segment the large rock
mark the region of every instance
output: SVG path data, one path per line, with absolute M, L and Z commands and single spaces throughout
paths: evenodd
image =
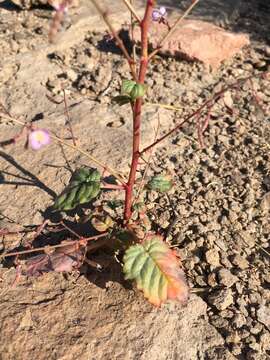
M 155 359 L 164 360 L 175 359 L 179 360 L 216 359 L 235 359 L 227 350 L 225 357 L 218 356 L 224 345 L 224 339 L 206 319 L 207 304 L 197 296 L 193 295 L 185 308 L 173 304 L 169 304 L 159 309 L 152 306 L 145 301 L 140 293 L 123 287 L 119 269 L 114 273 L 90 274 L 90 282 L 84 277 L 80 277 L 77 281 L 67 280 L 60 274 L 50 273 L 32 281 L 23 279 L 16 287 L 10 287 L 10 283 L 14 280 L 15 270 L 1 271 L 3 280 L 0 284 L 1 337 L 0 350 L 2 360 L 46 359 L 71 360 L 113 360 L 132 359 L 151 360 Z
M 174 32 L 172 36 L 164 44 L 164 45 L 160 51 L 160 53 L 172 56 L 184 58 L 189 60 L 202 62 L 207 68 L 217 69 L 223 61 L 230 58 L 238 52 L 245 46 L 249 44 L 249 36 L 241 33 L 237 34 L 223 30 L 223 29 L 210 23 L 198 20 L 184 20 Z M 158 45 L 160 40 L 168 30 L 166 26 L 158 23 L 154 23 L 151 29 L 150 36 L 150 43 L 155 49 Z M 138 27 L 135 34 L 135 38 L 139 43 L 140 37 Z

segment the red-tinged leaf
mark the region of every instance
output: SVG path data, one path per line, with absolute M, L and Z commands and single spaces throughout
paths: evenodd
M 144 292 L 144 296 L 155 306 L 159 306 L 168 300 L 173 300 L 178 301 L 184 304 L 187 302 L 189 294 L 188 288 L 183 271 L 180 269 L 178 260 L 174 253 L 167 245 L 159 235 L 146 239 L 143 243 L 134 245 L 127 249 L 123 258 L 124 264 L 123 270 L 125 274 L 125 279 L 135 280 L 138 288 Z
M 82 265 L 84 258 L 84 253 L 82 248 L 77 248 L 74 244 L 64 246 L 55 250 L 49 254 L 43 254 L 37 255 L 27 260 L 24 265 L 22 273 L 28 276 L 38 276 L 51 271 L 60 272 L 71 272 L 75 269 L 77 269 Z

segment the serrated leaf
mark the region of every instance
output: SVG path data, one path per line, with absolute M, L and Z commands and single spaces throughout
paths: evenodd
M 136 84 L 136 82 L 132 80 L 124 79 L 122 82 L 121 90 L 121 94 L 124 95 L 130 95 L 132 90 Z
M 153 236 L 155 237 L 149 238 L 142 243 L 131 246 L 126 251 L 123 259 L 124 265 L 123 270 L 125 275 L 125 279 L 134 280 L 136 281 L 138 289 L 142 290 L 146 298 L 154 305 L 159 306 L 168 300 L 175 300 L 185 304 L 188 299 L 189 293 L 184 274 L 180 268 L 177 258 L 172 250 L 167 245 L 160 236 Z
M 172 188 L 173 184 L 173 182 L 170 176 L 166 175 L 156 175 L 148 182 L 147 186 L 150 190 L 154 190 L 160 192 L 167 192 Z
M 130 96 L 126 95 L 121 95 L 114 97 L 112 100 L 112 101 L 117 103 L 120 106 L 130 103 L 132 99 L 131 100 Z

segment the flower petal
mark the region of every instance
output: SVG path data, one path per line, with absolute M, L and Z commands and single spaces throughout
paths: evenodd
M 49 132 L 45 129 L 39 129 L 31 131 L 28 138 L 30 146 L 33 150 L 38 150 L 44 146 L 49 144 L 50 142 L 50 137 Z

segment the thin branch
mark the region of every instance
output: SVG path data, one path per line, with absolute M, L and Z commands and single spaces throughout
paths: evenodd
M 77 146 L 70 144 L 62 139 L 56 135 L 55 135 L 50 132 L 50 137 L 60 143 L 75 150 L 79 152 L 88 158 L 97 165 L 101 167 L 107 171 L 117 179 L 123 184 L 125 185 L 126 184 L 125 179 L 124 179 L 114 170 L 101 162 L 88 153 Z M 12 117 L 6 115 L 2 113 L 0 113 L 0 117 L 4 118 L 5 119 L 21 125 L 26 126 L 26 123 L 23 122 Z
M 177 106 L 169 105 L 160 103 L 156 103 L 148 102 L 149 101 L 145 102 L 145 105 L 151 106 L 155 106 L 163 108 L 170 110 L 181 111 L 183 110 L 183 108 L 175 107 Z
M 141 19 L 139 15 L 137 13 L 132 4 L 127 0 L 122 0 L 127 7 L 130 11 L 134 17 L 139 23 L 139 24 L 141 23 Z
M 76 138 L 75 138 L 71 123 L 71 121 L 68 109 L 66 97 L 66 93 L 64 87 L 63 89 L 64 100 L 65 110 L 65 114 L 67 119 L 67 123 L 69 127 L 69 131 L 70 131 L 74 147 L 75 145 L 76 147 Z
M 128 51 L 123 42 L 117 33 L 117 32 L 110 21 L 107 12 L 102 9 L 96 0 L 91 0 L 91 1 L 96 8 L 98 12 L 102 17 L 104 21 L 107 25 L 111 33 L 116 40 L 116 42 L 120 49 L 121 49 L 129 64 L 132 75 L 135 81 L 137 80 L 137 76 L 135 68 L 135 65 L 132 58 L 129 54 Z
M 54 249 L 68 246 L 74 244 L 78 243 L 80 240 L 76 240 L 72 241 L 64 242 L 63 243 L 55 245 L 49 245 L 42 247 L 26 250 L 4 254 L 0 255 L 0 259 L 8 257 L 15 256 L 37 252 L 43 251 L 46 249 Z M 89 241 L 98 239 L 106 236 L 110 234 L 107 231 L 106 233 L 100 234 L 92 237 L 86 238 L 82 238 L 80 239 L 88 242 Z M 92 244 L 87 246 L 87 250 L 91 250 L 97 247 L 97 244 L 95 243 Z M 105 240 L 104 243 L 106 243 Z
M 196 5 L 200 0 L 193 0 L 191 4 L 185 12 L 174 24 L 170 29 L 166 35 L 162 38 L 157 47 L 149 56 L 149 60 L 150 60 L 157 54 L 164 44 L 172 35 L 178 26 L 182 21 L 191 11 Z
M 132 56 L 135 68 L 136 73 L 137 73 L 137 69 L 136 54 L 136 44 L 134 34 L 134 30 L 135 24 L 134 17 L 132 12 L 130 12 L 130 30 L 132 46 Z M 133 0 L 130 0 L 131 5 L 133 5 Z
M 264 78 L 267 77 L 268 73 L 267 72 L 263 72 L 261 73 L 252 75 L 246 78 L 243 78 L 239 79 L 232 84 L 227 86 L 215 94 L 209 99 L 204 102 L 199 108 L 189 115 L 180 123 L 167 133 L 158 139 L 153 143 L 146 147 L 140 152 L 140 156 L 151 149 L 153 147 L 164 140 L 172 134 L 178 130 L 187 122 L 194 117 L 198 115 L 206 108 L 208 108 L 208 112 L 210 107 L 212 107 L 214 103 L 220 99 L 224 94 L 227 91 L 231 89 L 238 88 L 242 84 L 257 76 L 260 78 Z M 155 103 L 154 105 L 155 105 L 159 106 L 160 105 Z M 177 108 L 173 107 L 174 110 L 177 110 Z M 163 108 L 165 106 L 161 104 Z M 167 106 L 168 108 L 172 106 Z

